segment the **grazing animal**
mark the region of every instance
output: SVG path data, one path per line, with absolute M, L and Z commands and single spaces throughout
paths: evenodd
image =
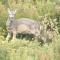
M 33 37 L 38 37 L 40 34 L 40 30 L 42 26 L 42 24 L 40 27 L 40 23 L 31 19 L 25 18 L 21 18 L 17 20 L 15 19 L 16 9 L 15 11 L 8 9 L 8 19 L 6 23 L 6 25 L 8 33 L 6 40 L 9 40 L 11 36 L 12 33 L 13 35 L 13 41 L 16 37 L 16 34 L 20 33 L 23 34 L 33 34 L 35 36 Z
M 50 38 L 49 36 L 52 36 L 48 34 L 50 33 L 47 32 L 50 32 L 46 30 L 48 29 L 46 29 L 44 24 L 41 22 L 36 21 L 28 18 L 21 18 L 16 20 L 15 18 L 16 10 L 15 11 L 8 9 L 8 18 L 6 24 L 7 29 L 8 33 L 7 38 L 6 36 L 6 40 L 9 40 L 11 36 L 12 36 L 13 41 L 16 37 L 16 36 L 18 33 L 26 35 L 25 34 L 29 35 L 27 34 L 32 35 L 35 37 L 33 38 L 38 38 L 39 40 L 40 41 L 44 43 L 48 42 Z M 12 33 L 13 35 L 13 36 L 11 35 Z

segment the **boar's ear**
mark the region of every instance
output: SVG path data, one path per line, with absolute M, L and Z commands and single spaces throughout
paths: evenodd
M 17 9 L 15 9 L 14 13 L 18 12 L 17 11 Z
M 15 14 L 17 11 L 18 10 L 15 10 Z
M 8 13 L 11 13 L 10 9 L 8 7 Z

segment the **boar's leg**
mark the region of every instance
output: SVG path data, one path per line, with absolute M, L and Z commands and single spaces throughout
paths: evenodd
M 13 32 L 13 36 L 12 40 L 15 40 L 16 38 L 16 31 Z
M 9 31 L 8 34 L 6 38 L 6 40 L 9 40 L 11 37 L 11 33 Z

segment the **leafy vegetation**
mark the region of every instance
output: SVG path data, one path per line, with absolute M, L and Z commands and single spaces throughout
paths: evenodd
M 58 0 L 0 0 L 0 60 L 60 60 L 60 1 Z M 9 8 L 14 10 L 16 9 L 18 10 L 16 14 L 16 19 L 24 17 L 29 18 L 31 18 L 38 21 L 38 20 L 43 22 L 45 27 L 49 29 L 50 27 L 51 31 L 51 37 L 53 34 L 53 37 L 52 42 L 48 44 L 48 43 L 43 44 L 43 46 L 41 46 L 40 42 L 39 42 L 36 40 L 32 41 L 25 39 L 27 38 L 20 39 L 22 38 L 18 39 L 17 39 L 13 41 L 12 40 L 8 42 L 8 41 L 5 40 L 7 35 L 6 25 L 7 17 L 8 19 L 8 14 L 7 9 Z

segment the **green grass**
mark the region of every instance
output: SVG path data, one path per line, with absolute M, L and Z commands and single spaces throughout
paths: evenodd
M 57 38 L 58 39 L 54 41 L 56 42 L 53 42 L 48 45 L 47 43 L 42 46 L 41 46 L 39 42 L 35 41 L 31 41 L 23 39 L 24 40 L 18 39 L 17 39 L 13 41 L 11 40 L 10 42 L 6 41 L 5 42 L 3 38 L 2 40 L 3 36 L 2 38 L 0 36 L 0 60 L 60 60 L 60 59 L 59 55 L 60 56 L 59 52 L 60 48 L 59 45 L 60 47 L 59 41 L 60 43 L 59 39 L 59 35 Z
M 0 60 L 60 60 L 60 36 L 55 37 L 53 40 L 53 42 L 48 45 L 47 42 L 45 45 L 44 43 L 42 47 L 40 44 L 40 42 L 34 41 L 30 41 L 25 39 L 21 40 L 23 39 L 17 39 L 13 41 L 9 41 L 9 42 L 5 40 L 4 35 L 6 37 L 7 34 L 6 31 L 7 33 L 6 28 L 6 21 L 8 16 L 7 12 L 8 14 L 7 9 L 9 7 L 4 6 L 6 5 L 1 3 L 5 2 L 2 0 L 0 2 Z M 40 19 L 40 16 L 45 16 L 43 15 L 48 14 L 48 19 L 49 20 L 45 20 L 48 22 L 51 23 L 51 27 L 52 27 L 52 23 L 53 21 L 55 25 L 53 26 L 56 26 L 55 22 L 52 20 L 57 19 L 58 23 L 58 24 L 59 26 L 60 25 L 59 21 L 60 19 L 60 12 L 59 14 L 60 11 L 56 11 L 55 6 L 57 2 L 58 5 L 59 1 L 58 0 L 56 1 L 54 0 L 52 3 L 51 0 L 48 0 L 46 3 L 45 0 L 39 1 L 40 0 L 36 0 L 36 4 L 34 6 L 33 2 L 34 3 L 32 0 L 30 1 L 32 2 L 28 3 L 28 0 L 26 0 L 27 2 L 24 2 L 24 5 L 21 1 L 20 3 L 20 0 L 16 0 L 17 1 L 19 2 L 16 4 L 15 5 L 15 0 L 14 1 L 10 0 L 5 3 L 7 4 L 8 2 L 8 4 L 13 10 L 18 9 L 17 13 L 16 14 L 16 19 L 22 17 L 26 17 L 31 18 L 37 20 L 41 20 L 41 19 L 44 20 L 44 18 L 42 18 Z M 56 31 L 60 28 L 58 25 L 58 27 L 59 28 L 55 28 L 58 29 Z M 49 17 L 53 18 L 55 19 L 51 19 Z M 58 18 L 55 17 L 59 16 L 58 17 Z M 50 20 L 52 21 L 50 22 L 49 19 Z M 55 33 L 54 35 L 56 35 Z

